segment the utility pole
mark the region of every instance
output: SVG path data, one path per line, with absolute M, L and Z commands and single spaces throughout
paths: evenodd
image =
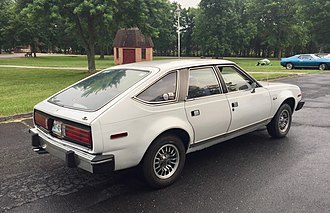
M 178 59 L 180 59 L 180 52 L 181 48 L 180 45 L 181 47 L 180 38 L 180 14 L 181 12 L 179 4 L 178 4 L 176 12 L 177 18 L 177 28 L 178 44 Z

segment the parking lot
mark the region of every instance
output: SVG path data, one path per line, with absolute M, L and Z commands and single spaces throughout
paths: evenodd
M 265 128 L 223 143 L 202 151 L 188 155 L 184 169 L 180 179 L 173 186 L 160 190 L 152 190 L 143 182 L 136 169 L 132 169 L 105 175 L 93 175 L 79 169 L 72 169 L 66 168 L 63 162 L 50 155 L 38 155 L 32 151 L 30 137 L 28 130 L 32 123 L 31 119 L 0 124 L 0 147 L 2 151 L 0 165 L 0 211 L 19 212 L 329 212 L 330 204 L 330 73 L 321 73 L 286 79 L 280 81 L 296 84 L 301 87 L 306 104 L 302 110 L 294 113 L 292 126 L 288 136 L 283 139 L 277 140 L 270 138 Z

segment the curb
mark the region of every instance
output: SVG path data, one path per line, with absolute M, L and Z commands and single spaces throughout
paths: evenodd
M 4 117 L 0 117 L 0 122 L 3 122 L 11 120 L 26 118 L 28 118 L 32 117 L 33 113 L 31 112 L 28 113 L 20 114 L 9 116 Z

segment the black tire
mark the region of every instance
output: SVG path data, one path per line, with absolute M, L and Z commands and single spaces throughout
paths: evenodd
M 270 136 L 271 136 L 274 138 L 282 138 L 286 136 L 290 129 L 292 120 L 292 110 L 290 106 L 288 104 L 284 103 L 280 107 L 270 123 L 267 126 L 267 130 Z
M 146 181 L 151 187 L 156 188 L 163 188 L 170 185 L 175 182 L 181 173 L 184 166 L 185 160 L 185 148 L 182 141 L 177 136 L 173 135 L 163 135 L 158 138 L 152 143 L 144 157 L 142 163 L 142 169 L 144 177 Z
M 327 65 L 325 63 L 321 63 L 319 66 L 319 70 L 326 70 L 327 69 Z
M 286 65 L 286 69 L 291 70 L 294 68 L 293 64 L 291 63 L 287 63 Z

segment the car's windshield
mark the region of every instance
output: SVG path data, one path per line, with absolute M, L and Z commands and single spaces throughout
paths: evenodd
M 78 109 L 83 110 L 94 111 L 98 109 L 115 98 L 117 96 L 122 93 L 147 75 L 148 71 L 135 70 L 129 69 L 109 69 L 103 71 L 72 86 L 60 93 L 50 98 L 49 102 L 65 107 Z

